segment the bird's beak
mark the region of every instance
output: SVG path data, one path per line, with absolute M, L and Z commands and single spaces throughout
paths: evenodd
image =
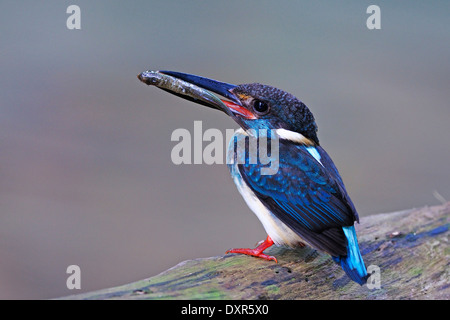
M 222 82 L 194 75 L 171 71 L 145 71 L 138 75 L 139 80 L 149 85 L 153 85 L 168 92 L 183 98 L 211 108 L 220 110 L 231 116 L 240 116 L 249 119 L 255 119 L 254 114 L 244 107 L 239 99 L 232 91 L 237 86 L 232 84 Z M 224 100 L 216 96 L 215 93 L 221 96 L 229 100 Z

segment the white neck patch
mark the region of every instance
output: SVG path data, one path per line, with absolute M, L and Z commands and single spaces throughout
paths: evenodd
M 283 139 L 289 140 L 294 142 L 307 145 L 311 145 L 312 143 L 313 142 L 301 134 L 297 132 L 292 131 L 285 129 L 276 129 L 276 132 L 279 137 Z

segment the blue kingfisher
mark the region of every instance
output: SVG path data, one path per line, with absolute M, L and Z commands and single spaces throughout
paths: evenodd
M 223 111 L 241 126 L 229 143 L 227 163 L 233 180 L 248 206 L 258 217 L 268 235 L 266 239 L 254 249 L 241 248 L 228 250 L 227 253 L 239 253 L 276 261 L 276 257 L 265 255 L 264 250 L 273 245 L 293 247 L 303 247 L 305 242 L 313 247 L 330 254 L 333 260 L 338 263 L 351 279 L 361 285 L 367 282 L 368 275 L 358 245 L 354 222 L 359 222 L 358 214 L 347 192 L 341 177 L 331 158 L 320 145 L 317 133 L 318 129 L 313 115 L 307 106 L 292 95 L 274 87 L 257 83 L 235 85 L 185 73 L 169 71 L 147 71 L 137 75 L 139 79 L 149 85 L 154 85 L 173 94 L 206 106 Z M 278 138 L 278 169 L 276 173 L 263 175 L 261 170 L 263 166 L 262 162 L 250 163 L 243 161 L 236 161 L 240 156 L 236 150 L 236 142 L 264 130 L 271 133 L 269 139 Z M 218 98 L 216 94 L 224 98 Z

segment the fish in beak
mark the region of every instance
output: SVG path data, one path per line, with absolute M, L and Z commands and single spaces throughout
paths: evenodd
M 146 84 L 155 86 L 172 94 L 205 106 L 222 111 L 231 117 L 239 116 L 248 119 L 255 119 L 255 115 L 250 111 L 244 107 L 238 97 L 233 93 L 233 89 L 237 87 L 237 85 L 221 82 L 211 79 L 190 74 L 171 71 L 150 71 L 145 71 L 138 75 L 138 79 Z

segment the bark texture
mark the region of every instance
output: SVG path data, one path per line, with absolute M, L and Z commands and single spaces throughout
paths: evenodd
M 361 218 L 361 223 L 356 225 L 360 248 L 368 270 L 372 275 L 367 285 L 361 286 L 351 281 L 329 255 L 317 251 L 309 247 L 292 250 L 281 248 L 270 248 L 265 252 L 278 258 L 278 263 L 236 254 L 184 261 L 160 274 L 143 280 L 117 287 L 66 297 L 62 299 L 262 299 L 450 299 L 450 248 L 449 244 L 450 210 L 450 202 L 443 205 L 376 215 Z

